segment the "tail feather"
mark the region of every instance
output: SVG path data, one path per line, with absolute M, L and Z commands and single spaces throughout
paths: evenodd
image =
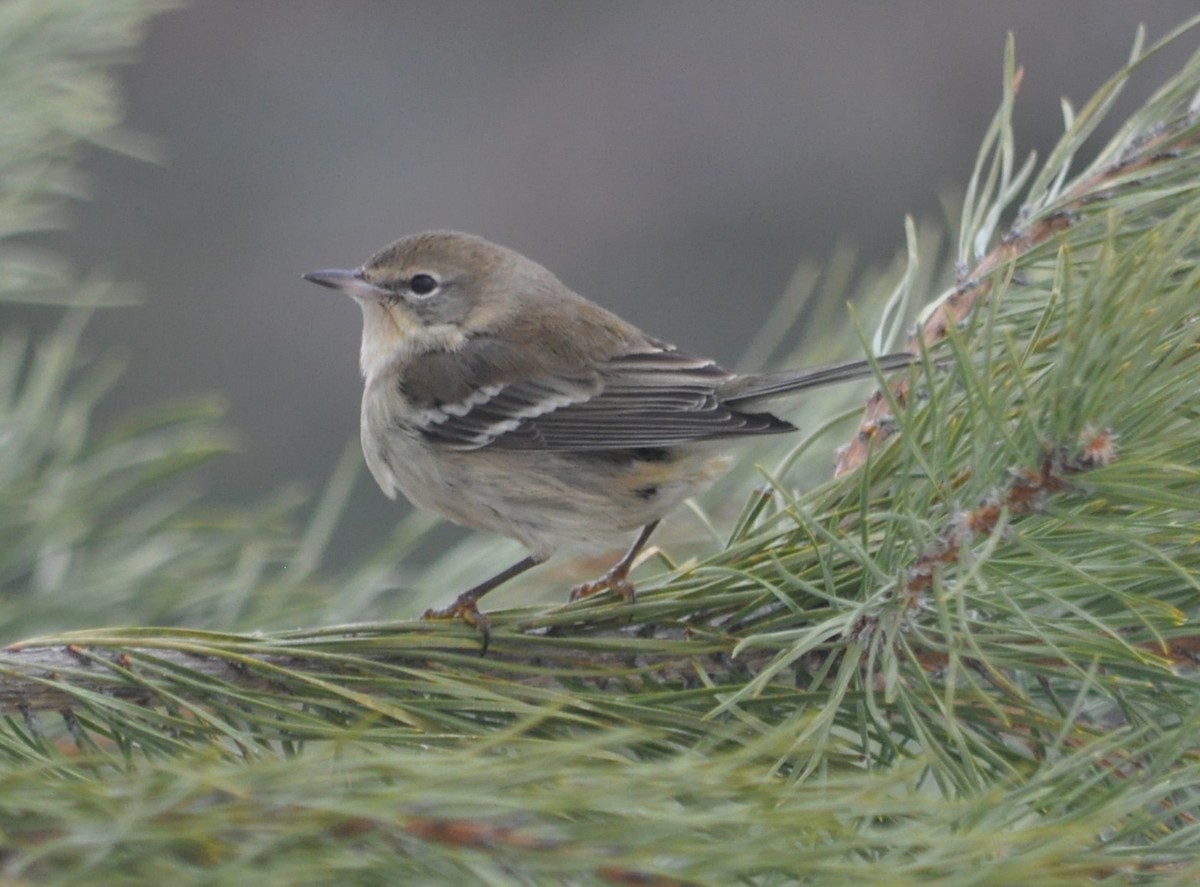
M 731 406 L 740 408 L 758 401 L 845 381 L 872 376 L 876 367 L 883 373 L 905 367 L 913 362 L 914 357 L 906 353 L 896 353 L 877 357 L 871 360 L 859 360 L 816 367 L 784 370 L 754 375 L 736 377 L 721 388 L 719 395 L 722 401 Z

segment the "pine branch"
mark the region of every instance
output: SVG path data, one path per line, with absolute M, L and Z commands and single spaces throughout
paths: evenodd
M 767 661 L 765 655 L 743 657 L 735 666 L 729 658 L 736 640 L 714 634 L 707 643 L 690 638 L 680 625 L 639 623 L 636 627 L 618 628 L 621 617 L 592 621 L 580 613 L 574 630 L 529 629 L 529 618 L 540 614 L 532 611 L 505 611 L 499 619 L 505 644 L 480 657 L 478 635 L 465 626 L 443 623 L 366 624 L 270 635 L 237 635 L 163 629 L 86 631 L 14 644 L 0 652 L 0 714 L 62 709 L 99 694 L 106 698 L 158 705 L 179 691 L 174 679 L 185 670 L 192 685 L 186 692 L 198 699 L 232 693 L 265 691 L 284 699 L 295 689 L 299 699 L 309 682 L 370 677 L 382 681 L 390 671 L 399 675 L 394 692 L 400 697 L 409 692 L 404 674 L 452 665 L 461 673 L 505 680 L 515 686 L 564 688 L 572 681 L 601 693 L 623 672 L 628 682 L 695 685 L 698 666 L 709 679 L 725 683 Z
M 1162 200 L 1161 187 L 1187 187 L 1187 177 L 1195 168 L 1194 152 L 1200 141 L 1196 125 L 1200 107 L 1200 92 L 1187 92 L 1196 79 L 1195 58 L 1174 83 L 1153 99 L 1096 158 L 1092 164 L 1065 187 L 1051 187 L 1066 177 L 1071 161 L 1084 140 L 1093 132 L 1137 66 L 1196 26 L 1194 19 L 1142 54 L 1140 34 L 1130 65 L 1113 77 L 1072 121 L 1017 214 L 1017 221 L 969 271 L 960 266 L 959 282 L 930 305 L 905 345 L 910 354 L 922 354 L 945 339 L 951 329 L 961 327 L 990 293 L 997 276 L 1043 247 L 1065 242 L 1072 229 L 1115 207 L 1129 216 Z M 909 393 L 908 380 L 900 379 L 892 384 L 889 398 L 877 391 L 869 400 L 854 438 L 838 450 L 835 476 L 852 471 L 866 463 L 870 450 L 883 444 L 895 430 L 893 409 L 906 403 Z M 997 189 L 1001 198 L 991 203 L 992 189 L 979 189 L 973 181 L 963 219 L 998 219 L 1032 169 L 1032 156 L 1019 175 L 1005 177 Z M 1006 101 L 998 112 L 985 151 L 994 150 L 993 166 L 1012 170 L 1012 101 Z M 1016 98 L 1024 72 L 1015 66 L 1011 34 L 1006 51 L 1006 95 Z M 992 230 L 983 224 L 976 230 L 963 232 L 962 244 L 986 242 Z M 972 196 L 979 196 L 980 205 L 969 205 Z M 976 176 L 984 165 L 982 153 Z

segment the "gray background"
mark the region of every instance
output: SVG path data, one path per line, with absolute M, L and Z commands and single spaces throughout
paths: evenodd
M 394 237 L 438 226 L 469 230 L 521 250 L 556 271 L 569 285 L 661 336 L 733 363 L 802 259 L 819 260 L 841 242 L 860 246 L 863 265 L 885 262 L 902 244 L 902 214 L 938 218 L 941 198 L 965 183 L 980 139 L 998 101 L 1004 33 L 1013 29 L 1026 76 L 1016 115 L 1022 147 L 1046 150 L 1061 129 L 1060 95 L 1081 103 L 1125 60 L 1139 20 L 1157 37 L 1196 9 L 1190 2 L 749 2 L 365 2 L 207 0 L 155 20 L 140 62 L 122 71 L 132 127 L 162 138 L 166 165 L 154 166 L 96 152 L 88 161 L 94 200 L 75 209 L 73 230 L 51 238 L 85 269 L 98 268 L 141 287 L 145 306 L 106 314 L 95 322 L 91 343 L 126 355 L 130 368 L 106 408 L 111 414 L 192 392 L 221 391 L 243 442 L 241 452 L 208 470 L 217 497 L 248 501 L 294 480 L 318 490 L 357 424 L 357 311 L 349 302 L 298 280 L 306 269 L 354 265 Z M 345 559 L 382 533 L 398 512 L 370 484 L 361 483 L 334 559 Z M 1128 94 L 1127 111 L 1184 58 L 1186 45 L 1148 68 Z

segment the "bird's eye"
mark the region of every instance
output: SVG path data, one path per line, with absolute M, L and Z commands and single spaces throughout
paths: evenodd
M 419 296 L 425 296 L 431 294 L 438 288 L 439 284 L 436 278 L 428 274 L 421 273 L 413 276 L 409 283 L 409 287 L 412 293 Z

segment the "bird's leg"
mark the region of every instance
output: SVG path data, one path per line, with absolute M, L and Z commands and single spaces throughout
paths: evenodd
M 507 581 L 545 561 L 546 556 L 531 554 L 508 568 L 462 593 L 449 606 L 438 609 L 428 609 L 422 616 L 423 620 L 459 618 L 476 628 L 482 636 L 482 647 L 479 655 L 486 654 L 490 640 L 490 622 L 486 615 L 479 610 L 477 603 L 482 596 Z
M 620 560 L 603 576 L 596 580 L 577 585 L 570 591 L 569 600 L 575 601 L 607 589 L 611 590 L 629 603 L 634 603 L 636 599 L 636 589 L 627 577 L 632 568 L 634 562 L 659 522 L 656 520 L 643 527 L 634 543 Z

